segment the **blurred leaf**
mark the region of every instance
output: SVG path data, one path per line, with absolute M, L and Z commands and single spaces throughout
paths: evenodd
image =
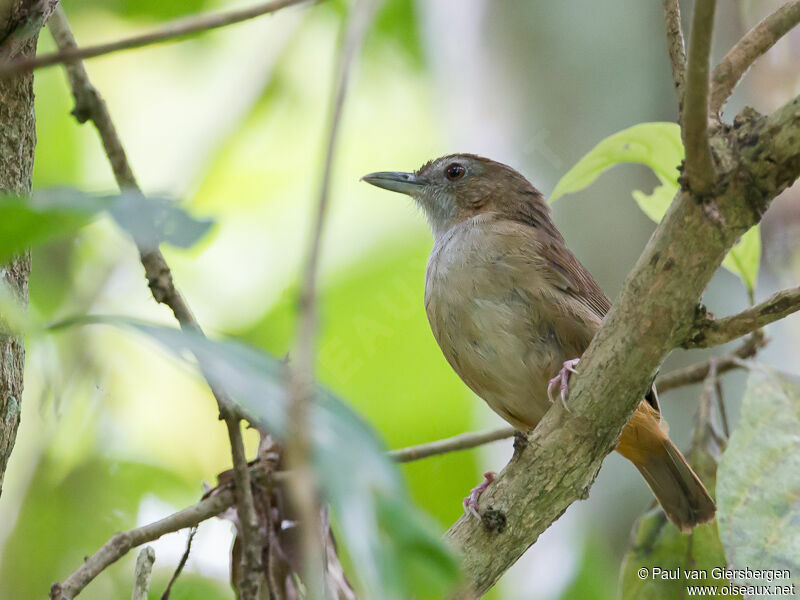
M 164 198 L 146 196 L 133 192 L 124 192 L 118 196 L 106 198 L 109 212 L 119 226 L 130 234 L 139 246 L 153 250 L 161 243 L 167 243 L 182 248 L 188 248 L 201 239 L 211 226 L 213 221 L 196 219 L 177 206 L 174 201 Z
M 424 293 L 424 271 L 430 248 L 429 232 L 420 229 L 419 234 L 401 243 L 390 242 L 360 256 L 328 281 L 321 291 L 321 333 L 317 365 L 319 379 L 346 399 L 394 449 L 463 433 L 476 427 L 474 409 L 477 403 L 469 390 L 448 365 L 431 333 L 422 300 Z M 445 528 L 463 513 L 461 498 L 481 479 L 477 449 L 400 465 L 415 500 Z M 247 341 L 280 357 L 288 351 L 296 323 L 296 289 L 290 288 L 253 328 L 243 334 Z
M 574 165 L 557 183 L 550 197 L 550 204 L 565 195 L 579 191 L 589 186 L 604 172 L 611 167 L 621 163 L 639 163 L 650 167 L 658 179 L 659 183 L 650 194 L 635 189 L 631 194 L 642 211 L 653 221 L 660 222 L 680 188 L 678 181 L 679 174 L 678 167 L 684 159 L 684 153 L 679 126 L 674 123 L 654 122 L 639 124 L 611 135 L 600 142 Z M 742 237 L 725 258 L 721 265 L 741 278 L 750 291 L 754 290 L 758 272 L 761 247 L 759 228 L 757 224 Z
M 618 600 L 616 573 L 619 567 L 616 561 L 608 539 L 600 538 L 590 534 L 585 541 L 581 561 L 572 580 L 560 596 L 561 600 L 587 599 L 596 600 Z
M 219 3 L 206 0 L 182 0 L 178 2 L 165 2 L 161 0 L 83 0 L 75 5 L 75 11 L 95 11 L 100 10 L 112 12 L 121 17 L 146 18 L 158 21 L 192 15 Z
M 760 368 L 750 373 L 743 399 L 739 423 L 731 438 L 719 466 L 717 490 L 719 527 L 729 566 L 738 569 L 789 569 L 792 580 L 775 580 L 772 584 L 800 586 L 800 485 L 797 480 L 800 469 L 800 386 L 774 371 Z M 734 578 L 740 584 L 763 585 L 767 582 L 760 578 Z
M 70 235 L 91 221 L 100 212 L 106 209 L 118 225 L 129 233 L 139 245 L 147 249 L 155 248 L 162 241 L 181 247 L 188 247 L 198 240 L 211 226 L 211 221 L 194 219 L 172 202 L 162 198 L 145 197 L 135 192 L 127 192 L 114 196 L 97 196 L 66 188 L 53 188 L 48 190 L 36 192 L 32 198 L 11 197 L 0 200 L 0 262 L 4 262 L 14 254 L 32 246 Z
M 724 595 L 719 589 L 729 584 L 728 579 L 712 579 L 712 569 L 726 566 L 725 556 L 715 522 L 698 526 L 689 534 L 682 534 L 675 525 L 667 521 L 661 509 L 657 507 L 640 517 L 635 526 L 630 550 L 623 559 L 620 582 L 622 600 L 668 600 L 685 597 L 687 585 L 711 586 L 717 588 L 715 595 L 727 598 L 741 598 L 741 595 Z M 686 577 L 686 571 L 705 574 L 706 579 L 693 579 Z M 647 569 L 647 575 L 641 576 L 641 569 Z
M 438 596 L 456 583 L 458 574 L 457 561 L 438 536 L 429 529 L 412 509 L 396 465 L 386 456 L 384 446 L 368 426 L 340 400 L 324 388 L 318 386 L 310 414 L 314 465 L 322 493 L 334 510 L 344 544 L 357 567 L 355 575 L 365 590 L 366 597 L 403 598 L 416 591 L 411 586 L 422 578 L 430 585 L 442 585 L 434 593 Z M 122 319 L 94 318 L 78 322 L 101 322 L 133 328 L 155 339 L 178 357 L 184 357 L 188 351 L 195 356 L 213 382 L 223 388 L 268 430 L 280 438 L 285 431 L 287 395 L 284 384 L 283 363 L 240 343 L 209 340 L 194 333 Z M 418 557 L 406 555 L 413 548 L 426 562 L 423 576 Z M 393 534 L 380 536 L 379 531 Z
M 148 465 L 96 457 L 81 464 L 62 476 L 59 469 L 45 455 L 35 469 L 13 529 L 6 541 L 0 571 L 0 598 L 22 600 L 45 598 L 50 584 L 64 578 L 81 564 L 85 556 L 92 554 L 116 532 L 134 527 L 142 497 L 156 490 L 165 501 L 183 504 L 199 495 L 195 485 L 188 483 L 173 473 Z M 93 599 L 129 597 L 134 570 L 124 560 L 109 569 L 82 594 L 81 598 Z M 109 590 L 118 576 L 121 588 Z

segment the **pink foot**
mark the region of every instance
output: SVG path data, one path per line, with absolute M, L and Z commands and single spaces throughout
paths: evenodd
M 484 472 L 484 481 L 470 491 L 469 495 L 465 497 L 462 503 L 466 514 L 471 514 L 480 519 L 480 515 L 477 509 L 478 507 L 478 501 L 481 495 L 494 480 L 496 476 L 496 472 Z
M 581 359 L 575 358 L 564 362 L 558 374 L 548 382 L 548 396 L 553 401 L 553 392 L 557 385 L 560 390 L 561 403 L 566 410 L 569 410 L 566 402 L 569 391 L 568 382 L 572 373 L 577 373 L 575 367 Z

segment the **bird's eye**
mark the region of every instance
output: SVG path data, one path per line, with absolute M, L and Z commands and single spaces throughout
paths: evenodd
M 458 180 L 464 176 L 466 172 L 466 170 L 461 164 L 457 163 L 452 163 L 446 167 L 445 172 L 447 178 L 452 181 Z

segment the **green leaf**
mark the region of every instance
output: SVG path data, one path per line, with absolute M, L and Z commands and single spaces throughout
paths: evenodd
M 32 198 L 10 197 L 0 200 L 0 263 L 7 261 L 11 256 L 33 246 L 71 235 L 90 222 L 102 211 L 107 211 L 122 229 L 129 233 L 144 250 L 154 249 L 159 243 L 168 243 L 181 247 L 188 247 L 197 241 L 208 231 L 213 222 L 206 220 L 198 220 L 188 215 L 173 202 L 164 198 L 146 197 L 131 191 L 111 196 L 91 195 L 69 188 L 55 188 L 35 192 Z
M 679 125 L 672 123 L 654 122 L 639 124 L 611 135 L 600 142 L 563 176 L 556 185 L 550 198 L 551 203 L 563 196 L 586 188 L 608 169 L 620 163 L 639 163 L 650 167 L 660 182 L 650 194 L 635 189 L 632 194 L 639 208 L 653 221 L 660 222 L 680 188 L 678 181 L 679 174 L 678 167 L 684 159 L 684 154 Z M 761 246 L 759 228 L 757 224 L 744 235 L 725 258 L 722 266 L 742 279 L 750 291 L 754 290 L 758 272 Z
M 741 598 L 741 595 L 724 594 L 722 588 L 730 583 L 725 578 L 714 578 L 712 569 L 726 566 L 725 557 L 715 522 L 699 526 L 690 534 L 683 534 L 672 524 L 667 522 L 661 508 L 656 508 L 643 515 L 637 522 L 634 530 L 631 548 L 623 560 L 620 582 L 622 600 L 670 600 L 687 597 L 687 586 L 706 586 L 717 588 L 713 595 L 725 598 Z
M 680 134 L 680 128 L 676 123 L 654 122 L 638 124 L 614 134 L 601 141 L 559 180 L 550 198 L 551 203 L 563 196 L 586 188 L 608 169 L 620 163 L 640 163 L 648 166 L 655 172 L 662 184 L 673 181 L 677 190 L 678 167 L 685 156 Z
M 764 367 L 750 373 L 742 403 L 740 419 L 719 465 L 717 489 L 719 530 L 729 564 L 733 569 L 785 569 L 791 571 L 791 578 L 776 577 L 772 582 L 746 572 L 732 578 L 736 583 L 744 585 L 793 585 L 800 590 L 800 485 L 797 480 L 800 469 L 800 386 L 785 377 Z
M 343 543 L 357 568 L 355 575 L 363 588 L 365 597 L 400 599 L 420 590 L 411 586 L 422 580 L 435 597 L 443 597 L 458 581 L 458 564 L 452 553 L 412 507 L 396 465 L 387 457 L 384 446 L 369 427 L 338 398 L 325 388 L 317 386 L 310 412 L 314 469 L 323 495 L 332 507 Z M 194 333 L 125 319 L 105 318 L 81 318 L 74 323 L 100 322 L 135 329 L 154 339 L 179 358 L 189 353 L 195 356 L 212 382 L 222 388 L 266 429 L 281 439 L 285 434 L 287 419 L 287 394 L 284 383 L 284 369 L 281 361 L 236 342 L 211 340 Z
M 723 261 L 722 266 L 740 277 L 752 292 L 755 288 L 760 263 L 761 249 L 760 226 L 755 225 L 743 235 L 740 239 L 732 248 Z

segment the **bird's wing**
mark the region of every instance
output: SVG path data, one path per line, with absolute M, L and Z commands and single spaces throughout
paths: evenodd
M 559 234 L 557 239 L 547 233 L 539 236 L 540 251 L 542 256 L 545 275 L 553 285 L 589 308 L 601 318 L 605 316 L 612 304 L 592 276 L 568 248 Z

